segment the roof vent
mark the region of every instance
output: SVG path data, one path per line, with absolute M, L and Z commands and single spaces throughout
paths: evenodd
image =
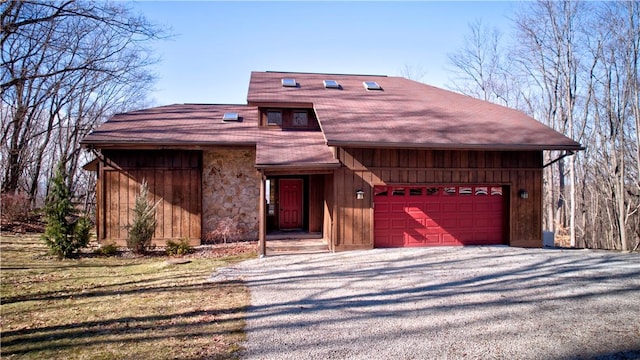
M 282 86 L 285 87 L 297 87 L 297 83 L 295 79 L 293 78 L 283 78 L 282 81 Z
M 339 83 L 337 81 L 333 80 L 323 80 L 324 87 L 327 88 L 331 88 L 340 89 L 341 87 Z
M 225 112 L 222 119 L 223 122 L 231 122 L 236 121 L 234 122 L 241 121 L 241 119 L 238 112 Z
M 365 81 L 364 80 L 363 85 L 366 90 L 382 90 L 382 88 L 377 82 L 373 81 Z

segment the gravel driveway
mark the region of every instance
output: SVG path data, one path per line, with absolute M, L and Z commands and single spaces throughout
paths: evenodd
M 213 277 L 239 277 L 246 281 L 251 291 L 251 305 L 247 313 L 247 340 L 242 358 L 253 359 L 579 359 L 588 358 L 617 359 L 640 359 L 640 255 L 586 250 L 523 249 L 507 247 L 441 247 L 412 249 L 381 249 L 337 253 L 274 256 L 247 261 L 217 273 Z

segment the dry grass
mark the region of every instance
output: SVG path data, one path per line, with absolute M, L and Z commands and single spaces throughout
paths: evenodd
M 60 261 L 45 255 L 47 250 L 37 235 L 2 236 L 0 240 L 1 300 L 1 358 L 6 359 L 218 359 L 235 358 L 244 338 L 244 309 L 250 303 L 247 289 L 241 282 L 211 283 L 206 280 L 216 268 L 255 255 L 250 252 L 231 257 L 215 258 L 190 257 L 190 264 L 168 265 L 165 257 L 126 258 L 118 257 L 85 257 L 78 259 Z

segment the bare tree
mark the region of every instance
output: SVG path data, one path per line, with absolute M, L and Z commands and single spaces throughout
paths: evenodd
M 400 76 L 415 81 L 422 82 L 427 72 L 422 66 L 418 65 L 413 65 L 406 63 L 400 68 L 399 74 Z
M 453 68 L 452 89 L 484 100 L 507 105 L 514 100 L 509 91 L 514 78 L 510 77 L 507 70 L 509 61 L 504 57 L 501 47 L 501 32 L 496 28 L 488 28 L 479 19 L 469 25 L 469 35 L 465 37 L 463 48 L 448 55 L 448 59 Z
M 64 161 L 71 172 L 69 187 L 74 190 L 80 162 L 86 155 L 80 150 L 78 141 L 112 113 L 136 104 L 144 96 L 154 78 L 148 67 L 156 61 L 147 47 L 148 41 L 162 37 L 162 31 L 141 17 L 136 16 L 123 4 L 69 0 L 43 1 L 7 1 L 0 5 L 2 34 L 0 38 L 1 47 L 0 60 L 2 101 L 0 107 L 0 154 L 8 161 L 2 163 L 2 192 L 26 191 L 34 201 L 41 193 L 54 163 Z
M 593 50 L 594 57 L 599 60 L 594 71 L 596 94 L 592 102 L 594 117 L 593 143 L 596 147 L 600 160 L 597 166 L 599 178 L 603 180 L 599 184 L 606 192 L 602 198 L 608 211 L 606 215 L 610 223 L 611 236 L 617 239 L 615 247 L 624 250 L 630 250 L 634 246 L 630 237 L 635 237 L 636 245 L 638 241 L 638 223 L 640 207 L 640 177 L 638 147 L 639 142 L 638 125 L 640 115 L 639 106 L 640 81 L 639 77 L 640 19 L 640 2 L 608 3 L 602 8 L 594 22 L 594 35 L 600 45 Z
M 581 2 L 557 2 L 544 0 L 533 3 L 522 13 L 517 16 L 516 25 L 519 44 L 517 58 L 523 71 L 527 72 L 530 78 L 534 78 L 539 90 L 538 94 L 544 101 L 543 106 L 537 110 L 537 117 L 555 129 L 575 139 L 580 141 L 584 123 L 579 123 L 578 113 L 587 113 L 578 108 L 577 98 L 584 93 L 579 93 L 579 75 L 581 54 L 580 50 L 584 37 L 582 22 L 589 10 Z M 552 196 L 556 194 L 555 198 L 548 199 L 547 203 L 555 203 L 556 207 L 547 207 L 550 211 L 547 226 L 551 227 L 557 225 L 569 228 L 571 246 L 576 246 L 575 220 L 576 188 L 575 164 L 576 158 L 571 156 L 567 172 L 565 160 L 557 161 L 557 171 L 547 170 L 547 181 L 557 181 L 557 191 L 547 192 Z M 547 155 L 549 160 L 562 156 L 554 151 Z M 568 199 L 569 211 L 565 211 Z M 556 186 L 551 184 L 552 190 Z
M 508 47 L 497 44 L 499 37 L 494 37 L 478 23 L 471 24 L 471 31 L 464 48 L 449 57 L 457 70 L 455 88 L 467 94 L 491 101 L 505 104 L 505 99 L 544 123 L 586 145 L 587 149 L 545 168 L 544 226 L 557 231 L 568 229 L 570 245 L 628 250 L 638 246 L 640 234 L 640 153 L 638 149 L 640 120 L 640 84 L 638 67 L 640 42 L 640 1 L 597 3 L 570 1 L 561 2 L 542 0 L 524 4 L 514 18 L 514 44 Z M 546 163 L 565 155 L 559 152 L 546 152 Z M 495 96 L 506 87 L 510 96 Z

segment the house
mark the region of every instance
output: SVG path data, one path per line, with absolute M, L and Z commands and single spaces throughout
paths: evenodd
M 158 226 L 153 239 L 159 244 L 168 239 L 188 239 L 195 246 L 225 218 L 231 218 L 246 238 L 260 240 L 262 252 L 267 234 L 274 231 L 300 230 L 324 237 L 332 251 L 387 247 L 494 244 L 528 247 L 542 247 L 542 198 L 543 150 L 559 150 L 569 154 L 582 148 L 580 144 L 518 111 L 399 77 L 272 72 L 252 72 L 246 105 L 183 104 L 158 107 L 116 115 L 82 140 L 82 144 L 98 155 L 92 170 L 97 171 L 97 231 L 100 241 L 125 243 L 127 235 L 124 225 L 130 223 L 134 197 L 143 178 L 160 204 L 157 211 Z

